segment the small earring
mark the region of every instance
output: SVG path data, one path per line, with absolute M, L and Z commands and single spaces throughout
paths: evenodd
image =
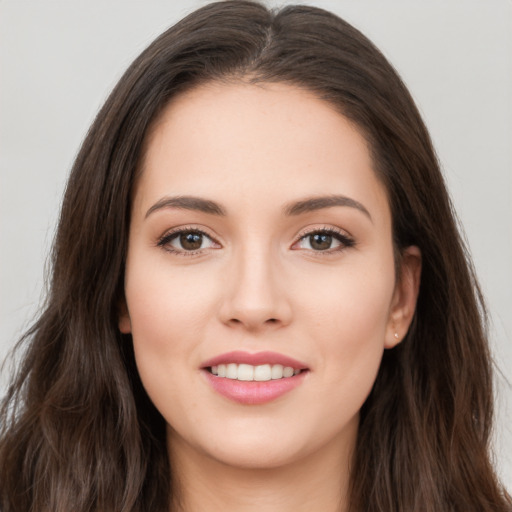
M 396 333 L 395 331 L 394 336 L 397 341 L 399 338 L 399 336 L 397 332 Z

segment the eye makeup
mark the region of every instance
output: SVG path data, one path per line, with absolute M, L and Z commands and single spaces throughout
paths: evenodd
M 212 249 L 219 249 L 223 247 L 209 234 L 206 231 L 194 226 L 186 226 L 173 229 L 158 239 L 156 245 L 162 248 L 169 253 L 184 256 L 193 256 L 204 253 Z M 340 252 L 344 250 L 355 246 L 355 240 L 344 231 L 340 229 L 332 227 L 315 228 L 301 233 L 297 241 L 294 242 L 291 247 L 292 250 L 301 250 L 326 255 Z

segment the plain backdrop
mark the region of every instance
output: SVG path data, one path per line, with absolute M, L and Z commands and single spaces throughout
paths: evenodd
M 67 175 L 85 132 L 103 101 L 126 67 L 160 32 L 205 2 L 197 0 L 166 1 L 148 0 L 59 0 L 0 0 L 0 361 L 32 319 L 43 295 L 45 268 Z M 512 246 L 512 6 L 511 0 L 476 1 L 468 0 L 392 1 L 366 0 L 312 0 L 308 3 L 332 10 L 368 35 L 396 67 L 411 91 L 430 130 L 487 299 L 491 316 L 491 343 L 497 367 L 497 422 L 495 447 L 498 469 L 507 488 L 512 489 Z M 0 394 L 6 389 L 6 371 L 0 382 Z M 269 5 L 283 5 L 274 1 Z

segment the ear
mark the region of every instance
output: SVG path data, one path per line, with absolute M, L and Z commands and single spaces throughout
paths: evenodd
M 419 291 L 421 274 L 421 253 L 418 247 L 411 246 L 402 251 L 400 267 L 392 300 L 385 341 L 385 348 L 392 348 L 402 341 L 406 334 L 412 321 L 416 307 L 416 303 Z
M 129 314 L 128 309 L 125 298 L 120 301 L 118 310 L 119 310 L 118 326 L 121 333 L 126 334 L 131 334 L 131 320 Z

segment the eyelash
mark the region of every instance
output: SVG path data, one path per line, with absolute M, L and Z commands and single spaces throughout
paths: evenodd
M 187 257 L 196 255 L 208 249 L 201 249 L 188 251 L 186 250 L 177 250 L 170 245 L 171 242 L 182 234 L 195 234 L 200 235 L 209 239 L 216 244 L 219 244 L 211 235 L 200 229 L 193 227 L 182 227 L 171 231 L 162 236 L 157 242 L 157 246 L 162 248 L 168 252 L 181 256 Z
M 294 245 L 312 236 L 317 234 L 330 236 L 341 244 L 338 247 L 326 249 L 327 250 L 310 250 L 316 256 L 325 256 L 343 251 L 344 250 L 356 246 L 356 241 L 345 232 L 333 227 L 325 227 L 320 229 L 314 229 L 302 233 L 297 241 L 292 245 Z
M 338 247 L 321 250 L 309 250 L 314 254 L 319 256 L 333 254 L 355 246 L 356 244 L 355 240 L 340 230 L 330 227 L 326 227 L 319 229 L 315 229 L 302 233 L 296 242 L 291 247 L 308 238 L 316 234 L 330 236 L 340 243 Z M 196 234 L 207 238 L 215 244 L 219 244 L 215 239 L 203 230 L 193 227 L 182 227 L 167 233 L 158 240 L 156 245 L 173 254 L 188 257 L 196 255 L 209 249 L 185 250 L 178 250 L 172 247 L 170 243 L 179 236 L 183 234 Z

